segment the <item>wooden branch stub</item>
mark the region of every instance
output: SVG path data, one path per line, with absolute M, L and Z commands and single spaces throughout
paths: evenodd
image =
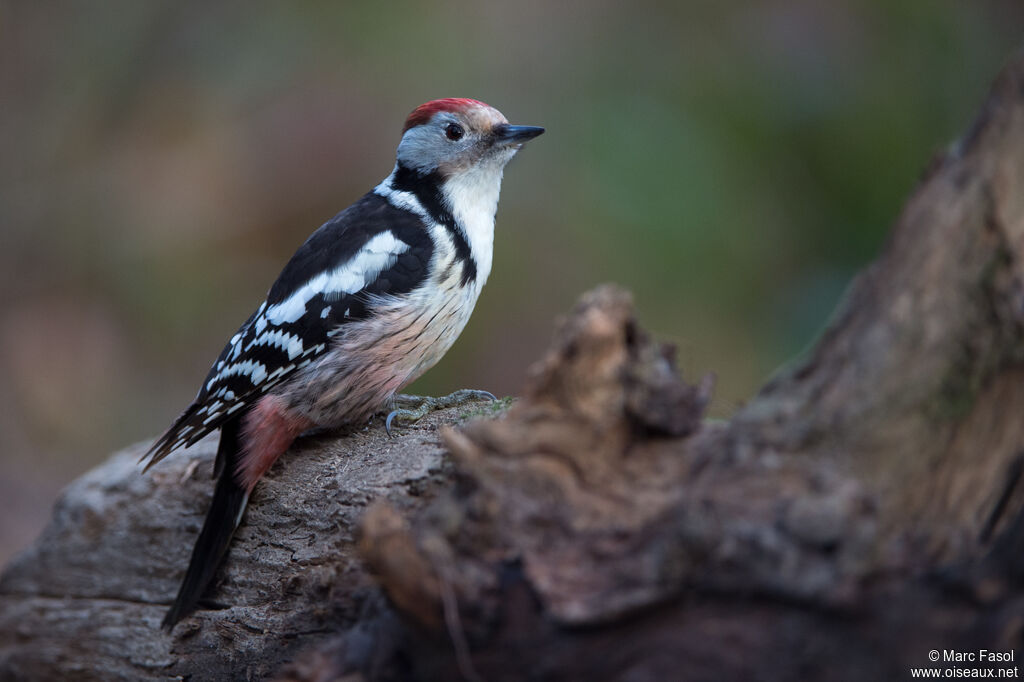
M 561 325 L 553 349 L 534 369 L 523 398 L 500 420 L 474 422 L 459 430 L 446 429 L 442 434 L 460 473 L 472 490 L 455 500 L 439 500 L 427 516 L 432 524 L 441 518 L 446 527 L 418 528 L 424 561 L 398 560 L 415 545 L 409 537 L 395 545 L 395 557 L 379 550 L 394 533 L 393 524 L 363 523 L 364 542 L 379 549 L 364 555 L 397 603 L 416 566 L 435 566 L 456 589 L 460 602 L 477 603 L 494 586 L 497 563 L 518 561 L 552 616 L 569 624 L 602 622 L 663 597 L 663 588 L 678 589 L 678 564 L 669 552 L 659 557 L 639 551 L 641 532 L 681 501 L 682 488 L 672 483 L 683 475 L 686 461 L 667 450 L 641 447 L 655 433 L 687 433 L 696 430 L 709 397 L 707 385 L 696 387 L 680 382 L 668 354 L 635 325 L 630 295 L 609 285 L 588 293 Z M 491 565 L 467 569 L 469 558 L 487 558 Z M 386 567 L 403 564 L 401 575 Z

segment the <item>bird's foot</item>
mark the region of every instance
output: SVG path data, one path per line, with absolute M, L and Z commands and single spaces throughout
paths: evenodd
M 436 410 L 463 405 L 469 402 L 481 400 L 498 401 L 497 397 L 487 391 L 468 389 L 462 389 L 441 397 L 418 396 L 403 394 L 396 394 L 392 400 L 392 409 L 387 416 L 385 422 L 385 429 L 388 436 L 392 436 L 392 422 L 396 420 L 414 423 L 431 412 Z

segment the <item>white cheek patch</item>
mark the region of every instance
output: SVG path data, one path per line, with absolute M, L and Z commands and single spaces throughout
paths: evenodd
M 430 123 L 411 128 L 405 132 L 396 152 L 396 158 L 407 167 L 425 173 L 433 171 L 443 161 L 465 150 L 470 144 L 468 137 L 456 145 L 443 134 L 442 127 L 447 122 L 456 122 L 457 118 L 450 113 L 442 112 L 434 116 Z
M 443 191 L 449 204 L 452 208 L 454 218 L 462 228 L 469 244 L 472 256 L 477 266 L 477 275 L 479 286 L 483 286 L 489 275 L 492 265 L 495 214 L 496 214 L 504 166 L 504 161 L 480 166 L 470 171 L 452 176 L 443 187 Z
M 327 300 L 334 300 L 346 294 L 354 294 L 363 289 L 376 278 L 381 271 L 393 265 L 398 256 L 410 249 L 408 244 L 396 238 L 391 231 L 385 231 L 372 238 L 350 259 L 343 265 L 316 275 L 282 302 L 269 306 L 264 314 L 267 321 L 277 326 L 294 323 L 305 314 L 307 303 L 316 296 L 322 294 Z

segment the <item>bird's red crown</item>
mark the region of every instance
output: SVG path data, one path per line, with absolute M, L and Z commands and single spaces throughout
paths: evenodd
M 403 133 L 413 127 L 427 123 L 436 113 L 444 111 L 451 112 L 458 112 L 473 107 L 486 107 L 490 106 L 478 100 L 467 98 L 443 98 L 422 104 L 412 111 L 406 120 Z

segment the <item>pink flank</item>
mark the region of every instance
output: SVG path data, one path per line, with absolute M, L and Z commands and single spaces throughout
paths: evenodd
M 429 122 L 436 113 L 444 111 L 453 112 L 460 112 L 469 108 L 480 107 L 491 108 L 486 104 L 475 99 L 463 98 L 445 98 L 428 102 L 417 107 L 408 117 L 402 132 L 404 133 L 411 128 Z
M 297 436 L 314 424 L 308 419 L 291 413 L 286 409 L 284 400 L 278 396 L 268 395 L 258 401 L 244 418 L 241 433 L 241 456 L 234 471 L 237 481 L 250 493 L 259 479 L 288 448 Z

